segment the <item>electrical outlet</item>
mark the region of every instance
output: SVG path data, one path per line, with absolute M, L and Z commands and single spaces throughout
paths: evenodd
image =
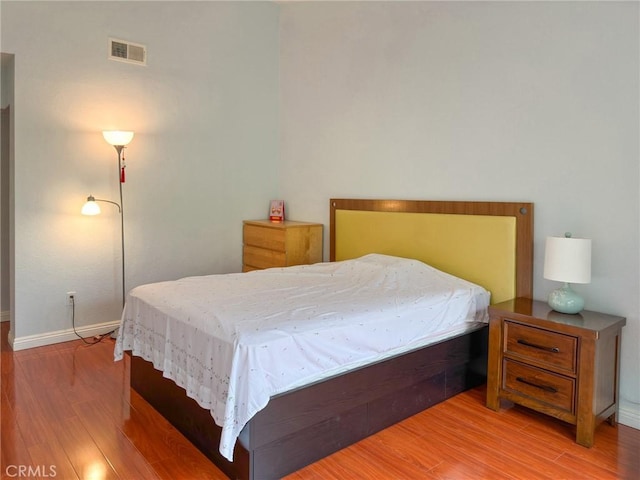
M 67 303 L 68 305 L 72 305 L 73 304 L 75 300 L 76 292 L 74 291 L 68 291 L 67 294 Z

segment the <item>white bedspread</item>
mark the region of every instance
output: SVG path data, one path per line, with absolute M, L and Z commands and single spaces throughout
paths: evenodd
M 418 261 L 374 254 L 352 260 L 234 274 L 203 276 L 140 286 L 129 292 L 114 352 L 117 361 L 126 349 L 150 362 L 203 407 L 210 410 L 216 423 L 222 427 L 220 453 L 231 461 L 236 440 L 245 423 L 267 404 L 271 396 L 353 367 L 427 344 L 431 336 L 458 330 L 470 322 L 486 322 L 489 293 L 481 287 L 439 271 Z

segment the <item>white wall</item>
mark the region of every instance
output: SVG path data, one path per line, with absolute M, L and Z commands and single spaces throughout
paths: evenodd
M 543 300 L 558 284 L 541 278 L 545 236 L 568 232 L 593 239 L 593 283 L 574 287 L 586 296 L 587 308 L 628 317 L 623 333 L 621 390 L 625 422 L 640 428 L 640 380 L 639 229 L 639 7 L 638 3 L 580 2 L 286 2 L 281 8 L 281 165 L 282 197 L 288 201 L 288 210 L 297 218 L 328 223 L 328 198 L 349 197 L 468 200 L 528 201 L 535 202 L 535 241 L 534 296 Z
M 135 138 L 126 151 L 127 177 L 124 190 L 127 272 L 127 289 L 143 283 L 200 274 L 241 270 L 241 220 L 264 216 L 278 186 L 278 6 L 265 2 L 2 2 L 2 52 L 15 54 L 15 322 L 11 331 L 16 340 L 71 328 L 71 318 L 65 292 L 77 291 L 76 325 L 82 326 L 117 320 L 121 314 L 119 218 L 115 206 L 103 205 L 101 217 L 82 217 L 79 211 L 87 196 L 118 200 L 117 152 L 102 139 L 102 129 L 135 130 Z M 116 37 L 148 46 L 147 68 L 107 60 L 107 37 Z

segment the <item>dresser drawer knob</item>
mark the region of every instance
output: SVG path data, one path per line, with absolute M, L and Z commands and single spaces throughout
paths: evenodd
M 543 346 L 531 343 L 525 340 L 519 339 L 517 341 L 518 345 L 519 344 L 538 349 L 551 352 L 554 353 L 559 353 L 560 349 L 557 347 L 551 347 Z
M 556 388 L 548 385 L 540 385 L 530 381 L 522 377 L 516 377 L 517 381 L 551 393 L 557 393 L 558 391 Z

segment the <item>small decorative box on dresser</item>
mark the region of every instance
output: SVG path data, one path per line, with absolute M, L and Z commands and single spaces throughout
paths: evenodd
M 586 447 L 593 446 L 595 426 L 603 420 L 615 425 L 618 406 L 619 365 L 621 338 L 621 330 L 626 322 L 624 318 L 585 310 L 574 315 L 555 312 L 546 303 L 524 298 L 518 298 L 489 307 L 490 319 L 487 392 L 487 407 L 499 411 L 501 399 L 506 399 L 567 422 L 576 426 L 576 442 Z
M 316 223 L 289 221 L 275 223 L 268 220 L 255 220 L 251 221 L 244 221 L 243 230 L 243 272 L 259 269 L 317 263 L 322 261 L 323 225 Z

